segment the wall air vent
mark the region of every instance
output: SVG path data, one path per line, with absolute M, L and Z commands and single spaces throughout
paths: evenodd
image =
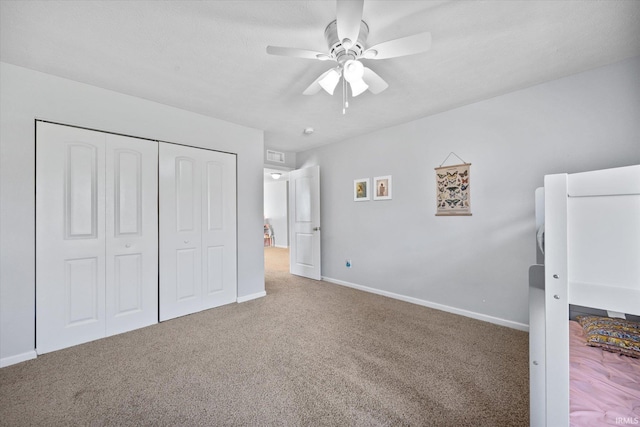
M 271 150 L 267 150 L 267 161 L 281 163 L 285 163 L 285 153 Z

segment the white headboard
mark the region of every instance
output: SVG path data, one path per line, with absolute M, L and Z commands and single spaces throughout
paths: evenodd
M 569 302 L 573 304 L 638 315 L 640 314 L 640 166 L 635 166 L 568 175 L 567 219 Z

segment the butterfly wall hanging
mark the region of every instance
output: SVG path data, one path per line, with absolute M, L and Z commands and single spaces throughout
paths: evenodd
M 470 162 L 451 166 L 442 166 L 435 168 L 436 174 L 437 207 L 436 216 L 451 216 L 460 215 L 467 216 L 471 215 L 470 204 Z

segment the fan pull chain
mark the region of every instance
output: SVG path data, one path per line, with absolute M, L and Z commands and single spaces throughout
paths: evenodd
M 343 83 L 342 93 L 343 91 L 343 115 L 347 114 L 346 113 L 346 109 L 348 106 L 347 96 L 346 89 L 346 81 L 343 77 L 342 81 Z
M 348 86 L 345 78 L 344 83 L 344 87 L 345 99 L 344 104 L 345 102 L 345 108 L 347 108 L 349 107 L 348 96 Z

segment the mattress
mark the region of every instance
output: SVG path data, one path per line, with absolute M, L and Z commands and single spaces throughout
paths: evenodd
M 634 425 L 640 425 L 640 359 L 630 357 L 587 346 L 585 336 L 581 325 L 574 321 L 570 321 L 570 427 L 584 427 Z

